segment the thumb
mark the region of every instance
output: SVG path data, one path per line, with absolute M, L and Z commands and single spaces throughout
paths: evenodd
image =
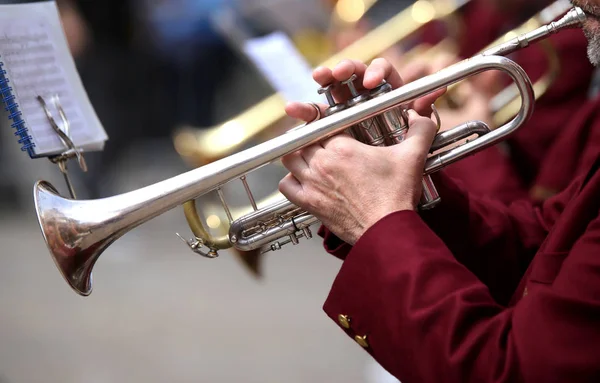
M 430 148 L 437 133 L 437 124 L 429 118 L 421 116 L 412 109 L 408 111 L 408 120 L 409 128 L 405 139 L 405 143 L 411 146 L 414 151 L 420 155 L 422 154 L 424 160 L 427 156 Z
M 285 111 L 288 116 L 294 118 L 307 122 L 314 121 L 318 116 L 323 117 L 325 111 L 328 107 L 328 105 L 321 103 L 316 104 L 299 102 L 288 102 L 285 107 Z M 319 107 L 320 111 L 318 112 L 315 107 Z

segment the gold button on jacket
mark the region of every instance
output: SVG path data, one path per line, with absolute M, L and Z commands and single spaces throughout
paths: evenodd
M 346 315 L 341 314 L 339 315 L 338 316 L 338 321 L 341 326 L 346 329 L 349 329 L 350 327 L 350 318 Z
M 368 342 L 367 341 L 367 337 L 366 335 L 362 336 L 356 335 L 355 338 L 354 338 L 357 343 L 364 348 L 368 348 L 369 346 Z

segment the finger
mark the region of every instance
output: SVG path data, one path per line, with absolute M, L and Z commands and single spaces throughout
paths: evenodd
M 333 77 L 338 81 L 344 81 L 350 78 L 352 74 L 356 74 L 358 78 L 362 79 L 366 69 L 367 69 L 367 65 L 362 62 L 358 60 L 345 59 L 336 65 L 332 70 Z
M 444 87 L 433 92 L 414 101 L 411 106 L 417 112 L 422 115 L 431 115 L 432 111 L 431 105 L 435 103 L 438 98 L 445 94 L 447 89 Z
M 345 146 L 349 145 L 362 144 L 352 137 L 348 133 L 344 132 L 334 136 L 321 141 L 320 144 L 323 148 L 328 149 L 333 148 L 331 147 L 341 145 Z
M 487 71 L 474 76 L 471 80 L 476 90 L 485 94 L 489 97 L 491 97 L 501 91 L 506 84 L 504 80 L 508 79 L 507 75 L 500 71 L 493 71 Z
M 435 58 L 431 64 L 431 74 L 439 71 L 458 62 L 460 58 L 456 55 L 448 52 L 440 52 Z
M 297 206 L 301 205 L 303 201 L 303 188 L 301 183 L 292 174 L 288 174 L 280 181 L 278 189 L 291 203 Z
M 307 164 L 310 169 L 311 162 L 313 158 L 317 153 L 318 151 L 323 150 L 323 147 L 319 144 L 314 144 L 316 145 L 311 145 L 301 150 L 300 153 L 302 157 Z
M 358 61 L 350 60 L 342 60 L 333 70 L 325 67 L 318 67 L 313 72 L 313 79 L 322 87 L 329 85 L 333 85 L 331 93 L 337 103 L 342 103 L 348 100 L 352 96 L 347 86 L 340 84 L 340 81 L 345 81 L 353 74 L 355 69 L 362 64 L 365 68 L 366 66 Z M 341 77 L 336 78 L 333 74 L 334 70 L 340 71 L 346 74 Z M 364 73 L 364 70 L 356 74 L 358 75 Z
M 304 180 L 305 176 L 310 170 L 308 165 L 302 156 L 300 151 L 297 151 L 281 158 L 281 161 L 284 167 L 299 180 Z
M 342 103 L 350 98 L 350 93 L 347 88 L 335 80 L 331 69 L 324 67 L 317 67 L 313 72 L 313 79 L 322 87 L 333 85 L 331 93 L 337 103 Z
M 288 102 L 285 107 L 285 111 L 287 115 L 293 118 L 299 119 L 307 122 L 315 120 L 316 117 L 318 117 L 318 114 L 316 110 L 312 105 L 308 103 L 296 102 Z M 325 111 L 328 107 L 327 105 L 321 103 L 317 103 L 321 111 L 321 116 L 323 116 Z
M 409 128 L 405 140 L 406 143 L 410 143 L 418 153 L 422 153 L 424 160 L 428 153 L 437 131 L 437 125 L 429 118 L 421 116 L 414 110 L 409 110 L 408 112 Z
M 322 87 L 330 84 L 334 82 L 335 81 L 332 73 L 331 69 L 324 67 L 317 67 L 313 72 L 313 79 Z
M 398 72 L 389 61 L 383 58 L 375 58 L 367 68 L 364 74 L 363 86 L 367 89 L 372 89 L 381 84 L 384 79 L 387 82 L 395 89 L 405 84 Z
M 337 102 L 344 102 L 352 97 L 351 93 L 347 85 L 340 84 L 340 82 L 348 80 L 355 73 L 357 77 L 354 83 L 354 85 L 358 92 L 364 91 L 363 82 L 363 77 L 367 66 L 360 61 L 347 59 L 342 61 L 333 68 L 332 73 L 335 82 L 334 88 L 332 93 Z
M 429 74 L 430 74 L 430 69 L 427 63 L 421 60 L 415 60 L 411 61 L 402 67 L 401 72 L 402 70 L 402 77 L 406 83 L 414 81 Z

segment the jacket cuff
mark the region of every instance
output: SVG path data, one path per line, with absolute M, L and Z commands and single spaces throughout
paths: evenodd
M 415 211 L 398 211 L 388 215 L 369 228 L 351 249 L 336 278 L 323 308 L 326 314 L 340 326 L 343 330 L 369 353 L 374 350 L 385 353 L 382 349 L 389 344 L 390 333 L 381 309 L 382 292 L 389 281 L 398 278 L 409 278 L 415 270 L 419 268 L 421 254 L 416 250 L 421 246 L 431 249 L 444 244 L 427 226 Z
M 318 231 L 318 235 L 323 238 L 323 246 L 326 252 L 342 260 L 344 260 L 353 247 L 342 240 L 330 231 L 326 227 L 322 225 Z

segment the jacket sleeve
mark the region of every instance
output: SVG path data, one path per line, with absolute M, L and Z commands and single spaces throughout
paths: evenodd
M 563 131 L 557 133 L 558 137 L 552 146 L 546 151 L 543 162 L 540 166 L 535 182 L 536 186 L 552 192 L 562 190 L 567 186 L 579 169 L 587 169 L 592 165 L 600 148 L 600 98 L 588 102 L 582 107 L 578 108 L 570 123 L 563 127 Z
M 516 202 L 508 206 L 495 200 L 473 196 L 461 189 L 455 181 L 441 174 L 431 175 L 443 202 L 432 210 L 419 213 L 422 219 L 451 252 L 456 259 L 488 286 L 497 301 L 507 304 L 532 258 L 574 190 L 568 190 L 546 202 L 543 209 L 525 200 Z M 353 248 L 345 243 L 324 227 L 320 227 L 319 233 L 324 239 L 325 251 L 343 260 Z
M 516 306 L 509 308 L 497 303 L 484 283 L 455 258 L 442 239 L 434 233 L 416 212 L 402 211 L 390 214 L 371 227 L 358 241 L 348 255 L 342 266 L 324 306 L 326 314 L 337 322 L 387 370 L 403 382 L 551 382 L 600 381 L 600 329 L 597 324 L 600 313 L 600 226 L 600 218 L 596 218 L 571 250 L 553 284 L 541 287 L 521 300 Z M 478 257 L 487 257 L 486 253 L 477 253 Z

